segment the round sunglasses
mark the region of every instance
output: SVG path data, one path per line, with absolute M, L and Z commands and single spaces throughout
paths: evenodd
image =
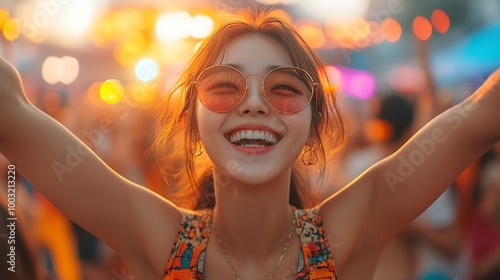
M 226 65 L 211 66 L 202 71 L 194 82 L 195 86 L 193 87 L 201 103 L 208 109 L 212 111 L 221 113 L 230 111 L 238 106 L 244 98 L 248 90 L 247 77 L 255 75 L 263 77 L 260 93 L 269 105 L 276 111 L 282 114 L 294 114 L 300 112 L 308 106 L 312 99 L 314 92 L 318 85 L 309 73 L 300 68 L 291 66 L 277 67 L 272 70 L 265 76 L 258 73 L 244 74 L 236 68 Z

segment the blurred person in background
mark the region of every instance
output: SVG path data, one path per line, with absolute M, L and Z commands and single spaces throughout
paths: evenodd
M 487 163 L 481 173 L 480 182 L 478 187 L 477 200 L 471 227 L 470 242 L 469 240 L 471 263 L 472 280 L 493 280 L 500 279 L 500 157 L 497 157 Z

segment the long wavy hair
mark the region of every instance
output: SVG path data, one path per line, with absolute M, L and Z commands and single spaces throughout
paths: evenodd
M 302 155 L 309 149 L 305 160 L 308 161 L 307 156 L 316 154 L 321 175 L 324 171 L 326 160 L 343 149 L 345 142 L 345 126 L 336 101 L 336 93 L 321 61 L 289 23 L 270 10 L 262 11 L 252 10 L 230 19 L 216 27 L 210 35 L 204 39 L 180 78 L 172 88 L 159 113 L 155 142 L 153 146 L 155 148 L 160 167 L 171 190 L 168 198 L 179 206 L 194 209 L 215 207 L 212 164 L 206 155 L 196 157 L 196 153 L 203 147 L 197 139 L 197 128 L 195 106 L 197 98 L 192 83 L 202 70 L 216 63 L 225 47 L 236 38 L 248 34 L 257 33 L 268 37 L 279 43 L 288 53 L 293 66 L 299 67 L 310 73 L 314 80 L 320 84 L 311 101 L 312 117 L 310 133 L 311 143 L 303 148 Z M 315 204 L 313 193 L 301 170 L 304 165 L 300 157 L 293 166 L 290 190 L 290 203 L 298 208 L 311 207 Z

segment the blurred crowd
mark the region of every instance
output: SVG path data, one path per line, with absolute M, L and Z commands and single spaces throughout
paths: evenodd
M 500 143 L 472 164 L 457 178 L 434 204 L 390 242 L 380 259 L 374 280 L 429 280 L 462 279 L 488 280 L 500 279 Z M 5 261 L 0 264 L 0 279 L 122 280 L 134 279 L 118 256 L 109 248 L 77 225 L 70 221 L 45 199 L 22 177 L 18 176 L 16 185 L 18 226 L 16 232 L 18 273 L 7 272 Z M 425 78 L 425 84 L 421 92 L 403 94 L 392 91 L 379 92 L 374 98 L 368 101 L 344 100 L 344 109 L 350 133 L 349 144 L 343 153 L 330 161 L 325 175 L 319 183 L 323 197 L 332 195 L 375 163 L 394 152 L 425 123 L 458 101 L 451 98 L 448 90 L 435 87 L 429 68 L 425 45 L 419 44 L 416 48 L 416 57 Z M 146 104 L 121 103 L 113 105 L 95 103 L 85 94 L 65 94 L 66 98 L 49 101 L 31 93 L 44 91 L 31 81 L 29 76 L 23 76 L 27 93 L 33 103 L 59 121 L 87 144 L 112 168 L 130 180 L 145 186 L 166 197 L 174 190 L 168 188 L 149 148 L 153 142 L 157 100 Z M 0 182 L 1 198 L 0 224 L 6 222 L 6 179 Z M 8 248 L 7 239 L 8 229 L 4 225 L 0 229 L 0 251 L 3 259 Z M 9 162 L 0 156 L 0 170 L 6 173 Z M 60 170 L 62 176 L 72 170 Z M 469 85 L 467 90 L 472 93 L 474 85 Z M 53 101 L 62 104 L 54 109 Z M 79 91 L 70 86 L 67 91 Z M 75 153 L 73 157 L 83 156 Z

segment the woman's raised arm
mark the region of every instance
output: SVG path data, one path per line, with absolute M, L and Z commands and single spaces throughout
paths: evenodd
M 437 116 L 412 137 L 405 145 L 392 155 L 373 166 L 337 194 L 327 199 L 321 206 L 325 221 L 326 230 L 330 232 L 330 241 L 339 244 L 337 262 L 351 263 L 354 254 L 363 257 L 367 256 L 367 248 L 375 249 L 371 258 L 376 258 L 390 238 L 419 215 L 436 200 L 457 176 L 475 159 L 500 140 L 500 69 L 491 75 L 477 91 L 465 101 Z
M 151 272 L 158 275 L 165 264 L 180 223 L 181 214 L 175 206 L 152 192 L 127 180 L 112 170 L 83 143 L 62 125 L 33 106 L 25 97 L 19 75 L 13 66 L 0 57 L 0 153 L 7 157 L 32 184 L 68 217 L 115 249 L 120 256 L 136 271 L 141 270 L 147 275 L 144 267 L 151 268 Z

